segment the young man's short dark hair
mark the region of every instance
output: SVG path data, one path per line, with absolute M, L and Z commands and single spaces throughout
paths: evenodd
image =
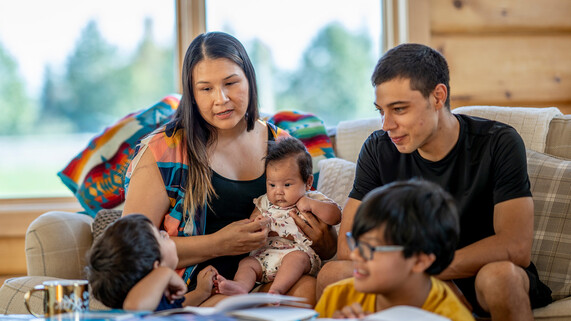
M 431 275 L 436 275 L 443 271 L 452 261 L 459 237 L 459 220 L 455 203 L 451 196 L 437 184 L 427 181 L 413 179 L 406 181 L 398 181 L 374 189 L 365 196 L 355 216 L 352 231 L 353 237 L 358 240 L 360 236 L 373 229 L 385 226 L 384 241 L 391 245 L 404 245 L 403 255 L 407 258 L 417 253 L 434 254 L 436 258 L 433 263 L 425 272 Z
M 285 137 L 277 140 L 269 142 L 268 152 L 265 158 L 265 166 L 267 167 L 270 162 L 282 160 L 288 157 L 297 156 L 297 162 L 303 182 L 307 182 L 312 173 L 313 168 L 312 165 L 312 159 L 304 144 L 299 139 L 292 137 Z
M 107 227 L 103 233 L 95 242 L 87 255 L 87 272 L 93 296 L 107 306 L 111 308 L 121 309 L 127 294 L 134 285 L 153 270 L 155 262 L 161 259 L 160 247 L 152 227 L 152 221 L 143 215 L 134 214 L 122 217 Z
M 448 94 L 445 105 L 450 110 L 450 88 L 449 84 L 450 78 L 448 65 L 445 58 L 437 51 L 427 46 L 419 44 L 407 43 L 395 47 L 386 52 L 378 62 L 375 68 L 371 78 L 373 86 L 377 86 L 385 82 L 401 78 L 410 80 L 411 89 L 420 91 L 425 98 L 428 98 L 430 93 L 434 90 L 437 85 L 441 83 L 447 87 Z

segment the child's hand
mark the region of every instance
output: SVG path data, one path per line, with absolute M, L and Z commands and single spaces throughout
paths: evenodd
M 169 268 L 172 273 L 169 280 L 164 294 L 169 301 L 174 301 L 174 300 L 182 298 L 187 291 L 187 286 L 183 279 L 173 270 Z
M 216 269 L 213 266 L 209 265 L 199 272 L 197 276 L 197 282 L 196 291 L 198 292 L 206 298 L 208 298 L 212 293 L 214 286 L 215 278 L 218 273 Z
M 338 319 L 357 318 L 363 318 L 370 313 L 363 311 L 361 305 L 357 303 L 353 303 L 352 305 L 346 306 L 340 310 L 335 311 L 332 316 L 332 318 Z

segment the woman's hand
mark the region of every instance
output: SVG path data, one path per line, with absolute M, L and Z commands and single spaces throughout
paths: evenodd
M 269 227 L 269 218 L 261 217 L 254 220 L 246 219 L 234 222 L 229 224 L 212 235 L 217 239 L 216 243 L 220 253 L 216 256 L 231 255 L 237 255 L 247 253 L 260 247 L 266 244 Z
M 339 319 L 355 318 L 360 319 L 365 317 L 368 313 L 364 311 L 363 310 L 360 304 L 356 303 L 351 304 L 353 305 L 346 306 L 340 310 L 335 311 L 332 316 L 332 318 Z
M 304 220 L 297 214 L 295 210 L 293 210 L 288 213 L 292 217 L 296 224 L 309 239 L 313 242 L 312 247 L 322 260 L 326 260 L 331 258 L 335 255 L 337 248 L 337 234 L 335 229 L 317 218 L 316 216 L 309 212 L 303 212 Z

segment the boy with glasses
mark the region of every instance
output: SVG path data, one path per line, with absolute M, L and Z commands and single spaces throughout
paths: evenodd
M 471 314 L 444 282 L 434 277 L 446 268 L 452 260 L 459 236 L 459 227 L 457 210 L 453 200 L 439 185 L 426 181 L 411 180 L 391 183 L 373 190 L 364 199 L 357 211 L 352 229 L 346 236 L 354 268 L 352 277 L 330 285 L 326 288 L 315 308 L 322 318 L 361 318 L 368 314 L 399 305 L 406 305 L 418 307 L 454 320 L 474 320 Z

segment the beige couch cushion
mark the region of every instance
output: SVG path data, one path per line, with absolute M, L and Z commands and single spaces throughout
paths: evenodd
M 551 120 L 556 116 L 562 115 L 561 111 L 555 107 L 540 108 L 524 107 L 514 107 L 484 106 L 467 106 L 454 109 L 454 113 L 470 115 L 488 119 L 492 119 L 509 125 L 515 128 L 522 138 L 525 144 L 526 148 L 541 152 L 545 152 L 546 142 L 546 138 L 548 133 Z
M 352 188 L 355 175 L 355 163 L 339 158 L 331 158 L 329 159 L 321 160 L 318 164 L 320 171 L 320 179 L 317 185 L 317 190 L 332 199 L 343 208 Z
M 357 162 L 358 155 L 365 140 L 372 132 L 381 128 L 381 121 L 380 116 L 376 118 L 371 118 L 339 122 L 337 129 L 335 141 L 336 145 L 336 149 L 335 152 L 337 157 L 353 162 Z
M 565 299 L 559 300 L 552 303 L 545 307 L 539 308 L 533 310 L 534 320 L 564 321 L 568 321 L 571 320 L 571 297 Z
M 40 216 L 31 223 L 26 234 L 25 245 L 28 275 L 34 276 L 47 276 L 72 279 L 81 279 L 85 278 L 84 270 L 85 262 L 85 253 L 91 247 L 92 241 L 91 224 L 93 220 L 90 216 L 76 213 L 58 212 L 49 212 Z M 65 261 L 65 265 L 60 263 Z
M 571 161 L 557 158 L 544 154 L 527 150 L 528 171 L 534 203 L 534 240 L 532 248 L 532 259 L 537 267 L 541 280 L 547 284 L 553 292 L 552 296 L 554 300 L 562 299 L 571 295 L 571 167 Z
M 571 115 L 564 115 L 553 118 L 550 124 L 550 128 L 547 137 L 546 148 L 545 153 L 556 156 L 568 159 L 571 159 Z

